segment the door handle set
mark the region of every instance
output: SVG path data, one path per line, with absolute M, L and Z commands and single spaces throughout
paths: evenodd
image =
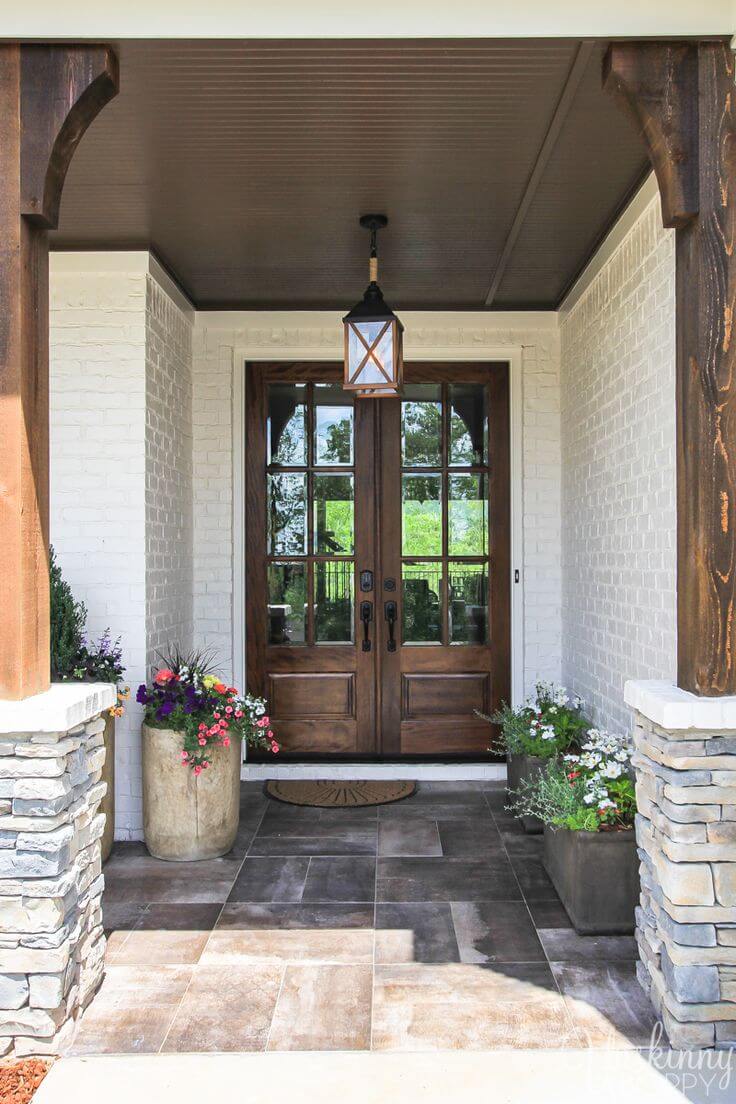
M 363 624 L 364 635 L 362 643 L 362 650 L 369 653 L 371 649 L 370 632 L 370 624 L 373 619 L 373 604 L 369 601 L 362 601 L 360 607 L 360 617 Z
M 394 630 L 397 617 L 397 603 L 392 600 L 384 602 L 384 610 L 385 620 L 387 621 L 389 634 L 387 646 L 388 652 L 396 652 L 396 642 L 394 634 Z

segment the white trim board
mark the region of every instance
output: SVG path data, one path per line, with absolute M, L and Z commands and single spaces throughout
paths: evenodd
M 509 364 L 510 452 L 511 563 L 509 583 L 511 598 L 511 704 L 520 705 L 524 696 L 523 456 L 522 346 L 482 344 L 452 345 L 423 343 L 415 348 L 407 341 L 405 360 L 491 362 L 505 362 Z M 236 684 L 246 686 L 245 637 L 245 522 L 243 507 L 245 493 L 244 446 L 245 402 L 245 365 L 248 361 L 291 360 L 339 360 L 334 343 L 320 347 L 286 346 L 280 343 L 282 330 L 277 326 L 264 330 L 253 344 L 238 344 L 232 353 L 233 435 L 233 604 L 232 615 L 233 637 L 233 679 Z M 332 331 L 322 311 L 316 316 L 329 335 Z M 425 318 L 430 328 L 439 330 L 441 325 L 435 316 Z M 550 328 L 549 314 L 539 312 L 539 319 L 545 319 L 542 328 Z M 341 319 L 336 314 L 335 336 L 341 336 Z M 273 347 L 262 343 L 266 333 L 272 334 Z M 220 356 L 230 355 L 230 350 L 223 345 Z M 519 583 L 514 581 L 517 569 L 519 573 Z M 289 318 L 294 326 L 294 315 L 290 313 Z
M 278 779 L 293 780 L 341 780 L 346 781 L 371 780 L 464 781 L 504 781 L 506 777 L 506 766 L 502 763 L 447 763 L 435 762 L 418 764 L 406 763 L 348 763 L 330 764 L 326 763 L 292 764 L 243 764 L 241 771 L 241 781 L 265 781 Z

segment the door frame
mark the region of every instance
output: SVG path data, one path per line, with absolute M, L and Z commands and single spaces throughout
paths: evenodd
M 479 345 L 470 347 L 456 346 L 436 348 L 428 347 L 405 353 L 405 361 L 430 361 L 451 363 L 506 362 L 509 370 L 510 532 L 511 697 L 513 706 L 521 705 L 524 697 L 524 608 L 523 487 L 523 346 Z M 342 363 L 333 344 L 328 348 L 300 348 L 261 344 L 221 347 L 220 355 L 230 360 L 232 383 L 233 473 L 233 568 L 232 613 L 233 680 L 236 685 L 246 687 L 245 540 L 246 513 L 245 502 L 245 462 L 246 364 L 250 361 L 327 361 Z

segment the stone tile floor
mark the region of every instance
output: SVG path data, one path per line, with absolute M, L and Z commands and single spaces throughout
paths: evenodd
M 286 806 L 265 798 L 260 783 L 243 784 L 241 826 L 234 850 L 219 860 L 187 864 L 166 863 L 149 857 L 142 844 L 118 844 L 105 868 L 104 910 L 108 939 L 106 976 L 100 991 L 84 1015 L 71 1050 L 72 1054 L 302 1050 L 412 1051 L 510 1048 L 639 1049 L 648 1046 L 655 1018 L 634 976 L 635 944 L 630 937 L 580 937 L 575 934 L 541 863 L 541 837 L 527 836 L 505 811 L 502 784 L 487 783 L 426 783 L 406 802 L 371 809 L 330 811 Z

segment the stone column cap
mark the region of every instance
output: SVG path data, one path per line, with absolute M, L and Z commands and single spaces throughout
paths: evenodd
M 69 683 L 53 683 L 47 691 L 18 701 L 0 700 L 0 734 L 21 733 L 39 733 L 65 732 L 88 721 L 116 703 L 117 690 L 114 684 L 98 683 L 71 682 Z
M 710 732 L 723 731 L 736 732 L 736 696 L 702 697 L 681 689 L 667 680 L 630 680 L 625 683 L 624 698 L 626 704 L 654 723 L 667 730 L 700 730 Z

